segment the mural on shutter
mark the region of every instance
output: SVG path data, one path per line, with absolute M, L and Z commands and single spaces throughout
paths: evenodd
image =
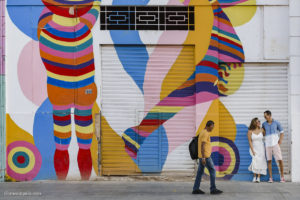
M 22 48 L 16 58 L 9 57 L 10 62 L 14 64 L 10 72 L 9 81 L 16 94 L 9 93 L 9 99 L 15 98 L 26 99 L 21 107 L 26 114 L 22 115 L 10 108 L 6 115 L 7 133 L 6 143 L 7 151 L 7 174 L 9 179 L 16 181 L 47 179 L 71 179 L 75 178 L 90 179 L 98 174 L 98 143 L 94 134 L 94 114 L 100 112 L 100 102 L 104 104 L 101 118 L 102 138 L 102 173 L 111 175 L 118 174 L 131 174 L 174 170 L 174 160 L 181 148 L 185 148 L 191 137 L 203 129 L 207 120 L 215 120 L 217 130 L 212 134 L 213 150 L 213 159 L 217 169 L 219 178 L 230 179 L 236 177 L 244 160 L 249 159 L 240 148 L 248 139 L 242 135 L 246 132 L 246 124 L 239 125 L 230 110 L 230 106 L 223 103 L 225 99 L 239 91 L 247 72 L 243 64 L 245 57 L 243 47 L 234 27 L 249 22 L 255 13 L 257 6 L 251 6 L 236 18 L 233 8 L 240 5 L 255 5 L 255 0 L 178 0 L 175 5 L 188 6 L 184 11 L 188 13 L 189 19 L 184 21 L 185 30 L 163 31 L 152 47 L 147 46 L 140 29 L 147 30 L 147 27 L 153 31 L 153 26 L 144 26 L 129 30 L 109 30 L 109 37 L 114 45 L 101 50 L 103 56 L 106 50 L 113 51 L 119 64 L 113 75 L 100 78 L 97 74 L 105 75 L 107 67 L 114 67 L 107 58 L 99 59 L 99 39 L 103 33 L 95 28 L 100 9 L 99 5 L 100 1 L 92 0 L 81 1 L 49 0 L 36 1 L 32 0 L 27 1 L 27 6 L 15 0 L 7 0 L 7 10 L 10 18 L 9 23 L 19 29 L 14 33 Z M 105 91 L 107 84 L 131 88 L 133 92 L 127 93 L 117 88 L 115 97 L 130 109 L 140 108 L 128 114 L 106 111 L 113 101 Z M 111 6 L 130 5 L 129 9 L 144 5 L 139 23 L 147 24 L 159 14 L 149 12 L 150 18 L 145 10 L 149 2 L 144 0 L 113 0 Z M 166 66 L 157 72 L 156 61 L 164 57 L 163 45 L 177 44 L 172 53 L 165 58 Z M 193 126 L 187 132 L 177 133 L 173 129 L 187 119 Z M 170 24 L 179 22 L 185 14 L 180 17 L 168 17 L 168 24 L 161 22 L 157 24 L 174 29 Z M 186 68 L 179 62 L 193 57 L 193 63 L 185 62 Z M 126 102 L 121 95 L 131 96 L 133 102 Z M 129 61 L 133 57 L 138 64 L 138 68 Z M 111 81 L 119 74 L 123 74 L 115 83 Z M 182 164 L 183 168 L 191 168 L 191 164 Z M 110 22 L 124 19 L 111 17 Z M 155 157 L 148 156 L 150 151 L 154 152 Z M 136 120 L 128 124 L 129 118 Z M 162 8 L 167 12 L 173 9 Z M 105 62 L 107 66 L 99 66 Z M 13 43 L 11 36 L 8 40 Z

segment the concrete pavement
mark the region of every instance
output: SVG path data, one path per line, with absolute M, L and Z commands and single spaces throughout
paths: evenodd
M 14 182 L 0 183 L 0 199 L 14 200 L 18 199 L 23 200 L 30 199 L 34 200 L 47 199 L 64 199 L 77 200 L 96 199 L 103 200 L 107 199 L 136 200 L 171 200 L 175 199 L 184 200 L 202 199 L 225 200 L 286 200 L 300 200 L 300 184 L 292 183 L 259 183 L 228 181 L 217 181 L 217 187 L 225 192 L 224 194 L 216 196 L 209 195 L 209 181 L 202 182 L 201 189 L 207 193 L 204 195 L 191 195 L 193 183 L 192 181 L 177 182 L 155 181 L 127 181 L 121 180 L 119 181 L 91 181 L 87 182 L 79 181 L 46 181 L 20 182 L 12 183 Z

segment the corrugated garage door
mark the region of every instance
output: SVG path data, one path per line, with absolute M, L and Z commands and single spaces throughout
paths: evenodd
M 187 146 L 180 146 L 182 133 L 191 136 L 195 134 L 194 108 L 184 112 L 180 121 L 180 129 L 170 127 L 165 129 L 161 128 L 157 130 L 155 134 L 151 134 L 140 150 L 140 155 L 135 163 L 139 166 L 138 170 L 124 150 L 124 144 L 120 136 L 128 128 L 138 125 L 147 113 L 151 109 L 158 103 L 159 99 L 163 93 L 169 90 L 173 90 L 181 84 L 179 80 L 184 80 L 189 77 L 185 74 L 192 74 L 194 67 L 194 46 L 146 46 L 150 60 L 145 53 L 145 46 L 115 46 L 103 45 L 101 49 L 102 90 L 101 94 L 102 108 L 102 119 L 101 123 L 102 145 L 101 149 L 102 159 L 102 175 L 131 174 L 142 172 L 156 172 L 178 170 L 187 170 L 191 172 L 194 170 L 194 163 L 189 157 Z M 168 166 L 164 169 L 167 157 L 173 149 L 177 155 L 172 155 L 168 162 Z M 152 69 L 152 72 L 147 71 L 145 76 L 147 80 L 143 80 L 145 65 L 147 66 L 147 70 Z M 168 83 L 162 81 L 168 72 Z M 163 113 L 156 117 L 160 119 L 164 117 Z M 169 70 L 172 65 L 176 70 Z M 162 87 L 161 91 L 157 91 L 158 87 Z M 142 81 L 144 87 L 139 87 Z M 156 81 L 161 82 L 158 86 Z M 176 63 L 174 58 L 177 58 Z
M 281 145 L 285 167 L 285 173 L 290 174 L 290 141 L 288 121 L 288 68 L 286 64 L 245 64 L 245 75 L 244 80 L 239 90 L 232 95 L 221 99 L 227 109 L 233 117 L 238 127 L 242 128 L 242 134 L 237 137 L 235 142 L 238 146 L 240 157 L 240 165 L 238 173 L 247 175 L 249 174 L 248 167 L 250 163 L 249 147 L 247 139 L 247 129 L 243 128 L 243 124 L 249 126 L 251 119 L 255 117 L 259 118 L 261 122 L 264 122 L 263 112 L 268 109 L 272 111 L 273 118 L 279 121 L 283 126 L 285 135 L 283 144 Z M 273 167 L 275 167 L 275 162 L 273 162 Z

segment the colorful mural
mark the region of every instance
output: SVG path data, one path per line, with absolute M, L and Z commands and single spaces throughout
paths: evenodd
M 248 131 L 238 127 L 230 113 L 219 98 L 234 94 L 240 88 L 244 77 L 243 63 L 245 58 L 243 47 L 234 27 L 247 23 L 255 13 L 255 6 L 240 16 L 235 16 L 235 5 L 245 5 L 249 2 L 253 4 L 255 0 L 189 0 L 169 1 L 168 5 L 185 5 L 192 6 L 195 19 L 194 30 L 185 30 L 163 31 L 155 44 L 168 44 L 195 45 L 195 65 L 193 69 L 184 70 L 179 78 L 175 76 L 178 70 L 177 61 L 185 55 L 185 45 L 167 61 L 169 68 L 160 72 L 160 76 L 154 73 L 155 69 L 153 57 L 160 54 L 159 49 L 149 52 L 146 43 L 139 30 L 109 30 L 107 36 L 95 28 L 100 9 L 100 1 L 94 0 L 43 0 L 39 2 L 32 0 L 27 2 L 31 7 L 22 6 L 15 0 L 7 0 L 7 9 L 11 22 L 26 40 L 18 55 L 17 70 L 18 88 L 34 110 L 32 122 L 28 127 L 24 125 L 13 114 L 7 113 L 7 176 L 15 181 L 50 179 L 72 179 L 79 170 L 81 180 L 88 180 L 92 177 L 98 175 L 98 143 L 95 134 L 94 114 L 100 112 L 100 96 L 99 91 L 101 80 L 96 75 L 100 69 L 99 38 L 103 36 L 110 38 L 123 69 L 136 86 L 138 94 L 143 97 L 146 113 L 142 120 L 133 126 L 128 126 L 119 134 L 104 114 L 101 118 L 102 138 L 109 138 L 109 142 L 103 140 L 101 148 L 104 158 L 107 148 L 117 153 L 107 158 L 113 165 L 113 170 L 103 174 L 131 174 L 147 172 L 162 172 L 169 155 L 177 148 L 188 142 L 193 135 L 182 134 L 179 141 L 173 141 L 169 130 L 189 112 L 195 110 L 196 134 L 201 130 L 208 119 L 216 121 L 216 131 L 212 133 L 213 157 L 219 178 L 230 179 L 236 177 L 243 159 L 239 152 L 239 145 L 248 139 L 240 137 Z M 162 152 L 158 167 L 151 167 L 141 159 L 150 153 L 145 147 L 151 143 L 158 135 L 162 135 Z M 139 45 L 140 64 L 138 72 L 128 61 L 128 57 L 121 56 L 128 50 L 119 44 L 130 44 Z M 146 6 L 151 1 L 139 0 L 113 0 L 112 5 Z M 119 147 L 110 149 L 109 144 L 112 140 Z M 74 132 L 77 138 L 77 144 L 72 146 Z M 175 78 L 177 83 L 170 84 Z M 149 91 L 149 86 L 155 89 Z

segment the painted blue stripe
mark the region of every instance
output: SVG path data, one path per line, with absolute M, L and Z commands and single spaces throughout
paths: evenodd
M 84 87 L 93 83 L 94 83 L 94 76 L 93 76 L 89 78 L 81 81 L 75 82 L 68 82 L 55 79 L 54 79 L 50 77 L 47 78 L 47 82 L 48 84 L 63 88 L 71 89 L 75 89 L 79 88 Z
M 112 5 L 147 5 L 149 1 L 150 0 L 113 0 Z
M 75 108 L 74 114 L 80 116 L 88 116 L 92 114 L 92 110 L 91 109 L 87 110 L 79 110 Z
M 65 139 L 59 138 L 55 136 L 54 137 L 55 143 L 59 144 L 63 144 L 66 145 L 70 144 L 71 138 L 71 137 Z
M 221 12 L 223 10 L 220 8 L 215 9 L 213 11 L 214 13 Z
M 195 91 L 195 85 L 191 85 L 193 86 L 188 87 L 178 90 L 173 91 L 172 93 L 167 96 L 169 97 L 185 97 L 194 95 Z
M 90 125 L 94 122 L 91 120 L 86 121 L 76 120 L 75 118 L 75 124 L 76 124 L 80 126 L 85 127 Z
M 143 142 L 146 138 L 140 135 L 133 130 L 134 129 L 128 128 L 130 129 L 127 129 L 124 133 L 133 140 L 139 144 L 143 143 Z
M 203 60 L 204 62 L 205 60 L 207 61 L 214 62 L 212 63 L 218 64 L 219 62 L 218 58 L 213 56 L 206 55 Z
M 88 13 L 92 14 L 92 16 L 93 14 L 96 19 L 97 19 L 99 15 L 99 11 L 96 9 L 91 9 Z
M 59 126 L 66 126 L 71 124 L 71 120 L 59 121 L 61 120 L 54 120 L 54 124 L 55 124 Z
M 71 110 L 69 109 L 65 109 L 67 110 L 53 110 L 53 115 L 60 116 L 66 116 L 71 114 Z
M 92 139 L 82 139 L 77 137 L 77 142 L 81 144 L 91 144 L 92 143 Z
M 75 32 L 66 32 L 58 30 L 50 25 L 48 23 L 45 27 L 48 32 L 56 36 L 64 38 L 68 38 L 73 39 L 81 36 L 86 33 L 86 32 L 90 30 L 89 29 L 86 25 L 82 27 L 82 28 Z
M 197 65 L 199 66 L 196 66 L 196 74 L 205 73 L 213 75 L 217 77 L 218 77 L 218 70 L 217 70 L 213 68 L 201 65 Z
M 126 146 L 130 148 L 132 151 L 137 152 L 138 150 L 134 145 L 129 142 L 124 138 L 122 137 L 123 140 Z
M 162 113 L 156 112 L 158 113 L 148 113 L 144 119 L 154 119 L 167 120 L 173 117 L 176 113 Z
M 217 40 L 219 41 L 218 42 L 220 43 L 235 49 L 241 52 L 242 53 L 243 53 L 243 49 L 237 46 L 224 41 L 220 40 L 217 39 L 219 38 L 213 37 L 212 37 L 212 39 Z

